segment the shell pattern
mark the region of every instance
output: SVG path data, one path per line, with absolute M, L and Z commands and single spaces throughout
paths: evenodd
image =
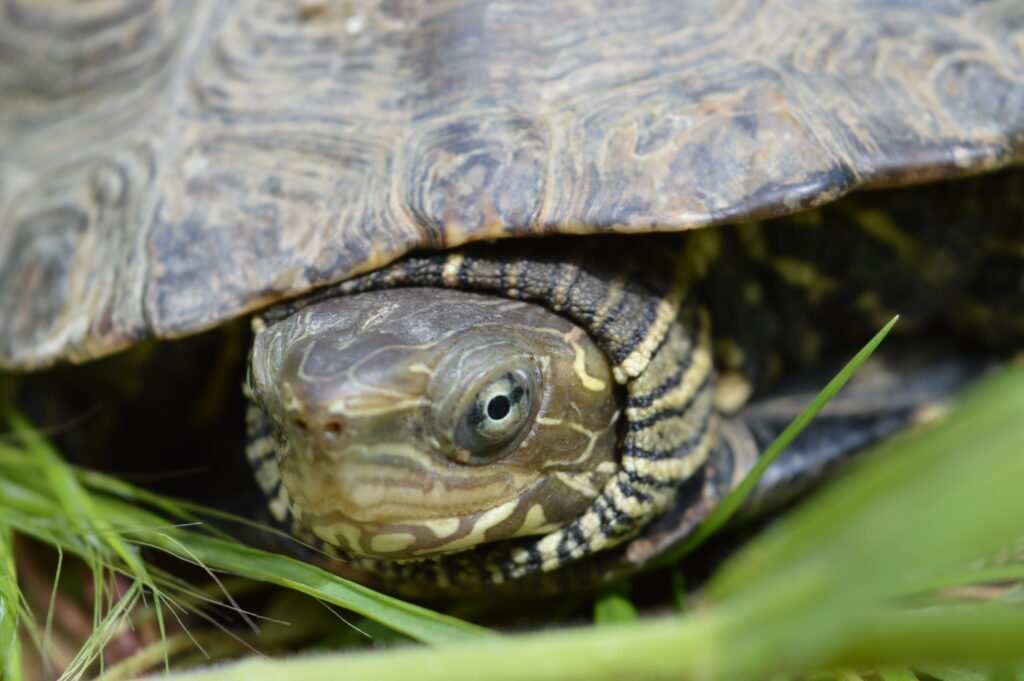
M 676 230 L 779 214 L 830 201 L 853 188 L 906 184 L 1007 166 L 1024 160 L 1024 6 L 1016 0 L 542 0 L 537 2 L 369 0 L 123 0 L 97 3 L 0 0 L 0 367 L 24 369 L 103 356 L 143 338 L 187 335 L 253 309 L 380 267 L 414 249 L 441 249 L 476 240 L 533 234 Z

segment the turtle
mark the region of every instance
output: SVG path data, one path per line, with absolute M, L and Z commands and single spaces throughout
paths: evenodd
M 45 3 L 9 0 L 0 31 L 0 366 L 32 380 L 67 364 L 104 367 L 101 360 L 155 347 L 163 369 L 204 366 L 183 339 L 246 323 L 224 343 L 247 362 L 230 380 L 239 418 L 217 420 L 218 432 L 245 447 L 269 515 L 340 571 L 444 590 L 490 589 L 551 575 L 565 585 L 593 584 L 649 563 L 693 528 L 753 464 L 757 451 L 792 411 L 792 394 L 782 387 L 856 345 L 896 312 L 907 337 L 957 342 L 951 359 L 894 361 L 809 438 L 774 464 L 755 495 L 767 507 L 815 483 L 849 454 L 915 421 L 922 406 L 963 386 L 968 348 L 1011 354 L 1024 341 L 1024 171 L 1024 7 L 1009 0 L 641 0 L 633 3 L 476 0 L 249 2 L 167 0 Z M 166 401 L 175 381 L 145 379 L 141 364 L 129 364 L 136 391 Z

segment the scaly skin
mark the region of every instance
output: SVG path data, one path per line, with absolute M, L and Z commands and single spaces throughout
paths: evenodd
M 250 453 L 277 517 L 336 555 L 389 577 L 460 588 L 466 584 L 503 582 L 567 565 L 627 540 L 674 502 L 679 486 L 704 464 L 713 448 L 718 412 L 736 410 L 756 387 L 770 384 L 785 369 L 812 364 L 824 351 L 862 341 L 875 325 L 897 310 L 907 315 L 910 330 L 937 323 L 962 327 L 977 339 L 997 338 L 1004 345 L 1020 341 L 1022 292 L 978 299 L 969 285 L 1001 271 L 1024 273 L 1019 248 L 1024 213 L 1003 205 L 990 222 L 979 199 L 995 186 L 1010 192 L 1022 178 L 1009 173 L 998 178 L 919 190 L 865 195 L 790 218 L 679 235 L 504 242 L 413 258 L 272 310 L 259 323 L 251 363 Z M 466 384 L 467 369 L 449 370 L 476 334 L 490 342 L 480 366 L 501 367 L 504 345 L 539 331 L 552 342 L 531 345 L 524 356 L 547 363 L 537 390 L 560 392 L 553 412 L 528 412 L 510 447 L 479 459 L 456 444 L 450 406 L 464 407 L 494 379 Z M 580 466 L 541 491 L 536 480 L 566 461 L 549 426 L 567 423 L 582 436 L 570 451 Z M 966 226 L 935 222 L 953 204 L 964 207 L 956 220 L 973 220 L 987 230 L 950 258 Z M 963 310 L 1009 310 L 981 332 L 956 315 Z M 606 406 L 590 423 L 579 422 L 580 404 L 599 397 Z M 617 438 L 611 428 L 616 405 L 623 417 Z M 714 402 L 716 373 L 729 377 Z M 495 296 L 461 298 L 457 288 Z M 345 471 L 361 465 L 365 474 L 348 476 Z M 441 423 L 441 438 L 425 437 Z

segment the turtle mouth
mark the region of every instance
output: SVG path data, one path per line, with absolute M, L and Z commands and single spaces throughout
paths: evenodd
M 314 457 L 315 462 L 304 475 L 291 475 L 286 465 L 283 475 L 286 485 L 295 489 L 293 497 L 308 513 L 322 515 L 341 514 L 355 522 L 377 524 L 402 524 L 417 519 L 431 519 L 464 516 L 479 513 L 516 497 L 533 477 L 506 470 L 459 469 L 424 465 L 423 459 L 429 459 L 429 455 L 407 446 L 397 445 L 374 447 L 374 452 L 367 452 L 367 447 L 352 448 L 330 457 Z
M 303 525 L 326 544 L 360 555 L 392 559 L 404 559 L 457 551 L 484 541 L 489 531 L 518 515 L 519 498 L 536 483 L 537 475 L 507 469 L 501 470 L 437 465 L 432 456 L 407 444 L 392 443 L 373 446 L 352 446 L 338 452 L 296 451 L 282 462 L 282 478 Z
M 311 532 L 319 539 L 332 546 L 356 555 L 373 558 L 398 561 L 419 559 L 459 552 L 493 540 L 496 533 L 503 539 L 531 534 L 548 532 L 554 526 L 522 515 L 519 511 L 521 506 L 514 498 L 485 511 L 469 515 L 410 519 L 386 523 L 360 522 L 340 513 L 304 518 Z

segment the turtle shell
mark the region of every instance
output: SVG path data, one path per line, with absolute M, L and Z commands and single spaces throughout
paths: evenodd
M 779 0 L 648 0 L 626 3 L 599 0 L 508 2 L 133 0 L 88 3 L 6 0 L 0 29 L 0 366 L 24 369 L 106 355 L 143 338 L 185 336 L 272 302 L 382 266 L 413 249 L 441 249 L 476 240 L 541 234 L 678 230 L 781 214 L 828 202 L 853 189 L 907 184 L 993 169 L 1024 161 L 1024 6 L 1011 0 Z

